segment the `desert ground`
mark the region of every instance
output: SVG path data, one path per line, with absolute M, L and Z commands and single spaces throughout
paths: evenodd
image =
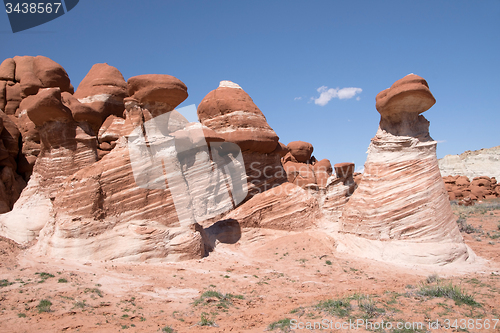
M 477 255 L 475 264 L 455 266 L 398 266 L 336 253 L 334 240 L 313 231 L 293 232 L 248 228 L 234 244 L 218 244 L 214 251 L 202 259 L 171 263 L 132 263 L 109 261 L 85 261 L 57 260 L 34 256 L 5 237 L 1 241 L 0 332 L 277 332 L 339 331 L 382 332 L 500 332 L 499 313 L 500 271 L 500 200 L 480 202 L 470 207 L 451 205 L 465 241 Z

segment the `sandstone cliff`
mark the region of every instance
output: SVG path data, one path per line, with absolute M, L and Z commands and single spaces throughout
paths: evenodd
M 474 151 L 467 151 L 459 155 L 447 155 L 438 160 L 440 171 L 443 176 L 465 176 L 470 179 L 477 177 L 484 176 L 500 178 L 500 146 L 490 148 L 486 148 Z

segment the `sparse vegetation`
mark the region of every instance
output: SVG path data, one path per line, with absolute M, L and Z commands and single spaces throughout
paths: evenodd
M 351 312 L 352 308 L 351 309 L 350 298 L 345 298 L 343 299 L 336 299 L 338 300 L 333 299 L 322 301 L 318 304 L 316 306 L 317 309 L 338 317 L 344 317 L 348 316 Z
M 0 287 L 5 287 L 13 284 L 15 282 L 10 282 L 6 279 L 2 279 L 1 281 L 0 279 Z
M 24 313 L 18 313 L 18 317 L 21 318 L 25 318 L 26 316 L 26 314 Z
M 480 303 L 476 302 L 473 296 L 469 294 L 458 286 L 453 286 L 452 283 L 444 284 L 439 283 L 435 285 L 423 285 L 417 293 L 417 294 L 421 296 L 434 297 L 442 297 L 452 299 L 456 305 L 466 304 L 472 306 L 481 306 Z
M 271 330 L 279 329 L 284 332 L 285 332 L 289 331 L 291 324 L 291 319 L 287 318 L 285 318 L 280 320 L 279 320 L 272 323 L 268 326 L 268 329 Z
M 466 222 L 467 221 L 465 217 L 461 216 L 460 216 L 457 221 L 457 222 L 460 232 L 464 232 L 468 234 L 474 233 L 478 233 L 483 232 L 479 229 L 474 228 L 472 225 L 471 225 Z
M 75 302 L 73 307 L 76 308 L 83 308 L 87 305 L 86 304 L 85 300 L 81 301 L 79 301 Z
M 328 265 L 332 265 L 332 262 L 330 260 L 326 260 L 325 264 L 326 263 Z
M 86 293 L 92 293 L 96 294 L 100 297 L 103 297 L 102 292 L 97 288 L 87 288 L 83 291 Z
M 67 283 L 68 282 L 67 279 L 63 278 L 59 278 L 61 279 L 58 279 L 58 283 Z
M 426 282 L 429 284 L 439 281 L 439 276 L 436 274 L 432 274 L 427 277 Z
M 228 293 L 224 294 L 214 290 L 208 290 L 203 293 L 199 298 L 195 300 L 193 304 L 196 306 L 203 303 L 218 302 L 216 307 L 228 308 L 228 306 L 232 304 L 231 299 L 244 299 L 243 295 L 235 295 Z
M 166 326 L 162 328 L 161 332 L 172 333 L 176 332 L 175 331 L 171 326 Z
M 51 310 L 50 308 L 52 304 L 53 303 L 46 299 L 42 299 L 37 306 L 38 310 L 39 313 L 46 312 L 50 312 Z
M 201 319 L 199 325 L 202 326 L 216 326 L 214 319 L 214 314 L 211 315 L 206 312 L 202 312 L 201 315 Z

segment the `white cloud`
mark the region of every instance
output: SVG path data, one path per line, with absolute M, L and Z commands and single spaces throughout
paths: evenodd
M 303 98 L 301 97 L 295 97 L 294 100 L 300 100 Z
M 322 106 L 327 105 L 330 100 L 334 98 L 343 99 L 349 99 L 362 92 L 361 88 L 352 87 L 342 88 L 343 89 L 335 88 L 330 88 L 330 89 L 326 86 L 322 86 L 316 90 L 321 94 L 318 98 L 313 98 L 315 103 L 316 104 Z

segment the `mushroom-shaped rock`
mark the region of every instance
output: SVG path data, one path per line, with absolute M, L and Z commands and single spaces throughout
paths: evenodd
M 93 65 L 78 87 L 74 95 L 81 103 L 89 105 L 91 107 L 101 115 L 101 123 L 110 115 L 122 116 L 124 108 L 123 100 L 127 95 L 127 84 L 119 70 L 105 63 L 102 63 Z
M 379 93 L 376 97 L 376 107 L 381 116 L 380 128 L 395 135 L 416 136 L 418 133 L 427 131 L 428 123 L 417 116 L 427 110 L 435 104 L 435 99 L 430 91 L 427 83 L 421 76 L 410 74 L 397 81 L 389 88 Z
M 38 94 L 30 96 L 23 100 L 22 104 L 22 108 L 26 110 L 29 118 L 37 126 L 41 126 L 45 123 L 51 121 L 69 121 L 72 117 L 69 109 L 64 106 L 61 101 L 61 92 L 60 88 L 47 88 L 39 91 Z
M 436 103 L 435 99 L 430 91 L 426 80 L 419 76 L 414 74 L 410 74 L 395 82 L 391 87 L 380 92 L 376 97 L 376 108 L 382 117 L 397 119 L 403 113 L 415 113 L 419 114 L 426 111 Z
M 165 108 L 169 111 L 173 110 L 177 106 L 185 100 L 188 96 L 186 85 L 180 80 L 170 75 L 152 74 L 147 75 L 141 75 L 133 77 L 128 80 L 128 94 L 142 104 L 165 104 Z
M 247 150 L 260 153 L 271 153 L 276 149 L 278 141 L 278 137 L 274 131 L 268 124 L 265 117 L 259 108 L 255 104 L 248 94 L 238 85 L 230 81 L 222 81 L 218 88 L 208 93 L 200 103 L 198 107 L 198 116 L 201 123 L 210 128 L 220 135 L 228 142 L 232 142 L 238 144 L 243 151 Z
M 474 254 L 465 244 L 456 223 L 456 218 L 452 212 L 447 191 L 440 172 L 436 156 L 436 142 L 431 139 L 428 130 L 429 123 L 420 113 L 425 111 L 435 103 L 425 80 L 415 75 L 408 75 L 377 96 L 377 109 L 381 115 L 380 126 L 368 149 L 368 155 L 363 174 L 358 187 L 345 206 L 340 221 L 338 250 L 369 258 L 403 263 L 436 264 L 444 264 L 456 261 L 473 260 Z
M 293 141 L 288 144 L 287 147 L 289 150 L 292 156 L 299 162 L 305 163 L 306 162 L 310 160 L 313 151 L 313 147 L 311 143 L 300 141 Z

